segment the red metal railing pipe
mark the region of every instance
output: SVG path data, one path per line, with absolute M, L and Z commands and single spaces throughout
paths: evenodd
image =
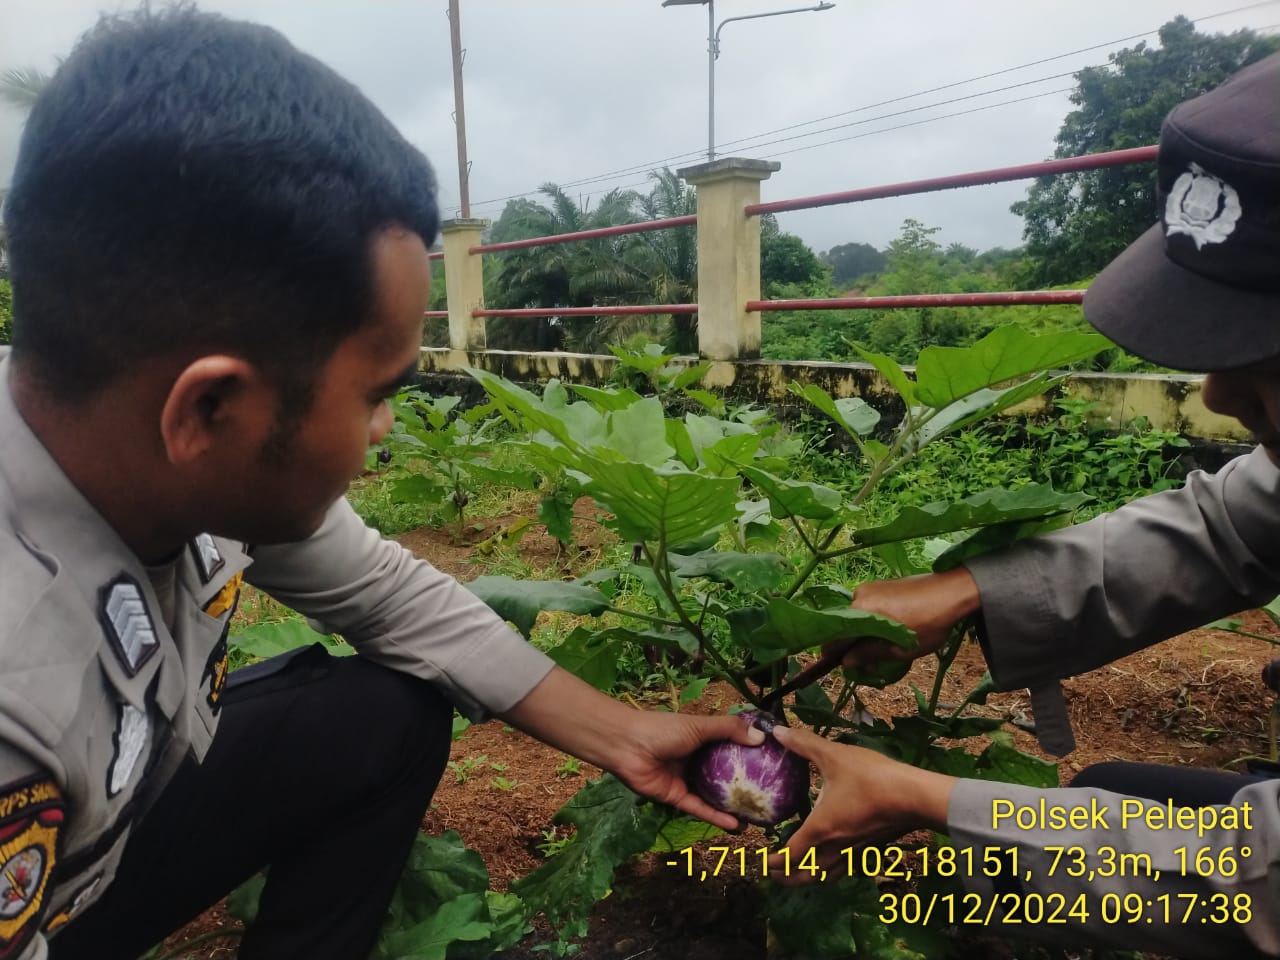
M 660 304 L 656 305 L 635 305 L 545 308 L 481 309 L 472 310 L 472 317 L 500 317 L 537 318 L 567 316 L 628 315 L 657 314 L 692 314 L 698 311 L 698 304 Z
M 687 226 L 696 226 L 697 222 L 696 214 L 593 229 L 498 243 L 473 246 L 469 250 L 470 254 L 491 253 L 544 246 L 568 242 L 601 238 Z
M 748 301 L 745 308 L 749 311 L 909 308 L 914 307 L 965 307 L 1027 305 L 1080 304 L 1086 291 L 1078 290 L 988 292 L 976 293 L 913 295 L 822 299 L 759 300 Z
M 444 259 L 444 255 L 443 251 L 432 251 L 428 253 L 428 260 L 440 260 Z
M 424 318 L 448 318 L 448 310 L 429 310 L 424 312 Z
M 1148 146 L 967 173 L 774 202 L 752 204 L 744 208 L 747 216 L 812 208 L 1015 180 L 1152 161 L 1157 156 L 1157 146 Z

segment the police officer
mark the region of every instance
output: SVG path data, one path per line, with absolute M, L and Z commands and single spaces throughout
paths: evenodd
M 29 115 L 5 213 L 15 305 L 12 355 L 0 362 L 0 958 L 134 958 L 262 867 L 270 867 L 259 918 L 242 940 L 241 958 L 351 959 L 368 955 L 409 847 L 447 758 L 452 706 L 475 718 L 495 716 L 615 774 L 636 790 L 728 828 L 737 824 L 687 792 L 681 761 L 707 739 L 760 740 L 740 721 L 632 711 L 554 666 L 455 582 L 366 527 L 341 496 L 392 422 L 386 401 L 416 368 L 430 275 L 426 249 L 438 231 L 435 185 L 429 164 L 356 89 L 271 30 L 180 9 L 102 20 L 59 69 Z M 242 583 L 252 584 L 352 642 L 360 656 L 332 659 L 319 647 L 227 677 L 227 630 Z
M 1157 162 L 1161 220 L 1101 273 L 1084 299 L 1085 316 L 1124 348 L 1165 366 L 1209 372 L 1201 392 L 1206 407 L 1237 419 L 1255 434 L 1259 447 L 1210 476 L 1195 472 L 1180 490 L 1149 496 L 1087 523 L 1027 541 L 942 574 L 862 585 L 854 604 L 908 623 L 921 639 L 915 657 L 937 649 L 956 620 L 981 612 L 980 640 L 998 689 L 1030 688 L 1042 745 L 1060 754 L 1074 745 L 1057 682 L 1224 615 L 1264 603 L 1280 592 L 1280 61 L 1279 53 L 1245 69 L 1219 88 L 1174 109 L 1163 126 Z M 952 915 L 1018 935 L 1107 944 L 1193 959 L 1280 954 L 1280 778 L 1140 764 L 1104 765 L 1084 770 L 1070 788 L 1046 790 L 943 776 L 797 730 L 780 730 L 779 741 L 816 761 L 826 782 L 813 814 L 790 841 L 792 862 L 812 847 L 826 863 L 838 862 L 845 847 L 897 837 L 920 826 L 942 831 L 972 854 L 959 873 L 969 898 L 934 901 L 938 917 Z M 888 652 L 841 643 L 851 663 Z

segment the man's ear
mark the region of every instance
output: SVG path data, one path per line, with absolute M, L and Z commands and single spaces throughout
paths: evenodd
M 255 366 L 240 358 L 224 355 L 211 355 L 198 358 L 179 372 L 168 393 L 161 412 L 160 428 L 167 458 L 174 466 L 195 462 L 231 431 L 240 434 L 245 433 L 244 415 L 257 405 L 253 396 L 264 389 L 263 379 Z M 274 409 L 270 404 L 260 404 L 267 410 Z

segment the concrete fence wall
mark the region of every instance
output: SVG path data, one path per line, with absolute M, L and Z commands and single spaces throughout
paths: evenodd
M 1176 432 L 1190 438 L 1228 444 L 1246 442 L 1250 437 L 1237 421 L 1207 411 L 1201 399 L 1201 376 L 1072 373 L 1050 393 L 1010 410 L 1010 416 L 1033 416 L 1050 413 L 1056 397 L 1069 396 L 1096 402 L 1092 418 L 1117 429 L 1135 418 L 1146 417 L 1154 428 Z M 702 385 L 723 392 L 734 401 L 752 401 L 764 406 L 801 403 L 787 391 L 788 383 L 815 383 L 835 397 L 860 396 L 893 420 L 901 415 L 899 400 L 886 381 L 871 365 L 851 363 L 742 360 L 714 362 Z M 433 391 L 458 392 L 472 379 L 464 374 L 468 367 L 486 370 L 522 384 L 540 384 L 552 379 L 594 385 L 604 383 L 613 375 L 617 364 L 616 357 L 558 352 L 462 351 L 443 348 L 424 348 L 421 359 L 425 382 Z

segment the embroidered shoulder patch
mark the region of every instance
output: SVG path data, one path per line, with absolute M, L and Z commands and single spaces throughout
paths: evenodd
M 129 676 L 135 676 L 146 661 L 155 653 L 159 646 L 153 622 L 140 587 L 131 577 L 123 575 L 103 589 L 101 616 L 109 641 Z
M 58 835 L 65 817 L 65 808 L 61 794 L 53 780 L 45 775 L 0 787 L 0 958 L 16 957 L 36 933 L 45 903 L 49 880 L 57 861 Z

